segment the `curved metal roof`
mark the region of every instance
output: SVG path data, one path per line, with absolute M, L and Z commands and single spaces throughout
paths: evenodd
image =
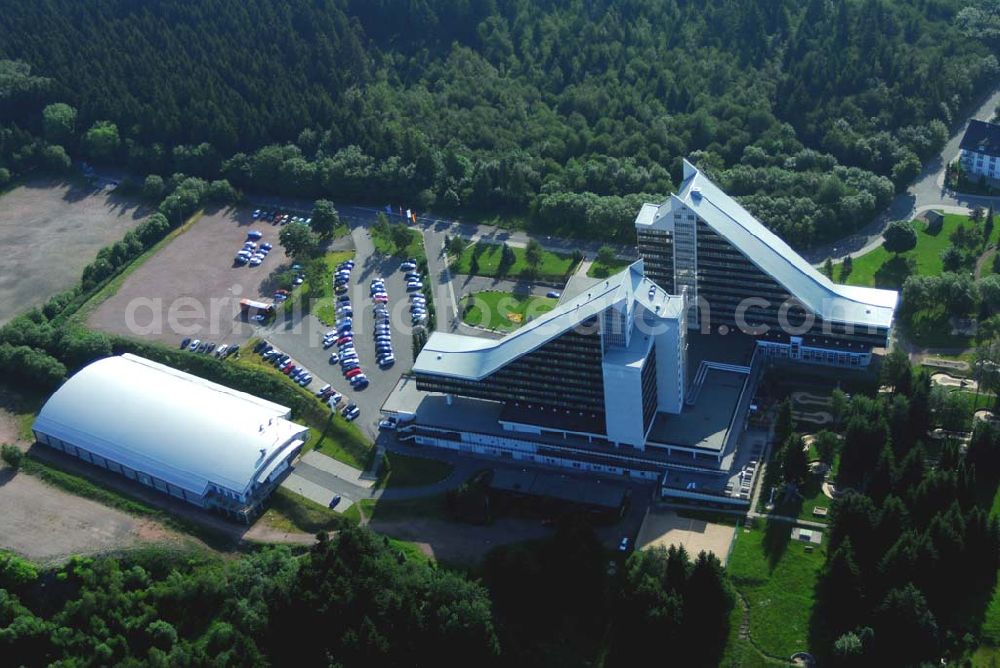
M 201 496 L 210 482 L 237 492 L 244 492 L 281 457 L 288 454 L 290 444 L 305 437 L 308 429 L 287 420 L 290 409 L 131 354 L 97 360 L 74 375 L 45 403 L 34 424 L 34 431 L 52 436 Z

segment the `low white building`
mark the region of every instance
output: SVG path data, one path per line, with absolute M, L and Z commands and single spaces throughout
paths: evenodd
M 36 441 L 203 508 L 215 510 L 245 522 L 259 514 L 261 503 L 267 498 L 307 439 L 307 428 L 289 421 L 290 409 L 140 357 L 127 354 L 98 360 L 76 373 L 46 402 L 33 426 Z
M 1000 126 L 982 121 L 973 119 L 969 123 L 960 145 L 960 162 L 962 169 L 970 180 L 976 181 L 983 178 L 990 182 L 1000 181 Z

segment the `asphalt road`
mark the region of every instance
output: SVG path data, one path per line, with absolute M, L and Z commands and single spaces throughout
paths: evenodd
M 272 344 L 293 357 L 297 362 L 309 369 L 315 378 L 309 389 L 315 390 L 327 382 L 362 409 L 357 424 L 374 440 L 378 434 L 377 425 L 380 407 L 403 373 L 412 367 L 412 328 L 409 315 L 409 302 L 400 265 L 403 259 L 377 256 L 366 228 L 356 224 L 352 228 L 351 236 L 356 252 L 350 287 L 355 343 L 363 371 L 371 383 L 365 390 L 355 391 L 341 374 L 339 365 L 329 365 L 330 352 L 336 352 L 336 346 L 328 350 L 322 348 L 323 334 L 333 328 L 325 326 L 312 315 L 294 314 L 261 330 L 260 334 Z M 385 277 L 390 303 L 393 351 L 397 363 L 389 369 L 383 370 L 377 367 L 373 337 L 374 325 L 373 303 L 370 297 L 369 282 L 377 276 Z
M 946 165 L 957 158 L 961 141 L 970 119 L 991 120 L 1000 101 L 1000 88 L 985 98 L 969 117 L 953 129 L 953 133 L 939 155 L 925 165 L 918 179 L 909 186 L 906 192 L 898 195 L 880 217 L 853 235 L 802 253 L 811 263 L 822 263 L 828 256 L 837 260 L 849 255 L 855 257 L 862 255 L 882 244 L 882 231 L 889 221 L 901 219 L 911 219 L 922 211 L 932 208 L 951 207 L 971 208 L 977 205 L 987 206 L 992 202 L 1000 205 L 1000 198 L 995 198 L 966 195 L 947 190 L 944 186 L 944 170 Z

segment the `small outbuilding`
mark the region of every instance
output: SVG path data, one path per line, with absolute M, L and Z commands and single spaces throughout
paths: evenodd
M 255 517 L 307 439 L 308 428 L 289 421 L 289 408 L 137 356 L 129 354 L 101 359 L 80 370 L 47 400 L 33 426 L 36 441 L 202 508 L 214 510 L 246 523 Z

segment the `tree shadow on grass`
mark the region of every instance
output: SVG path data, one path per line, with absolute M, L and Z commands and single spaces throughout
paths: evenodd
M 829 623 L 829 616 L 826 611 L 824 581 L 822 577 L 817 580 L 814 589 L 814 604 L 810 613 L 808 627 L 808 649 L 817 660 L 818 665 L 825 665 L 829 657 L 829 651 L 835 639 L 834 632 Z
M 900 289 L 905 281 L 913 272 L 914 268 L 912 264 L 912 259 L 902 255 L 896 255 L 886 260 L 879 269 L 875 272 L 874 277 L 876 286 L 881 288 Z
M 784 555 L 788 547 L 792 525 L 786 522 L 769 519 L 766 524 L 764 536 L 762 543 L 764 552 L 768 559 L 769 569 L 773 571 Z

